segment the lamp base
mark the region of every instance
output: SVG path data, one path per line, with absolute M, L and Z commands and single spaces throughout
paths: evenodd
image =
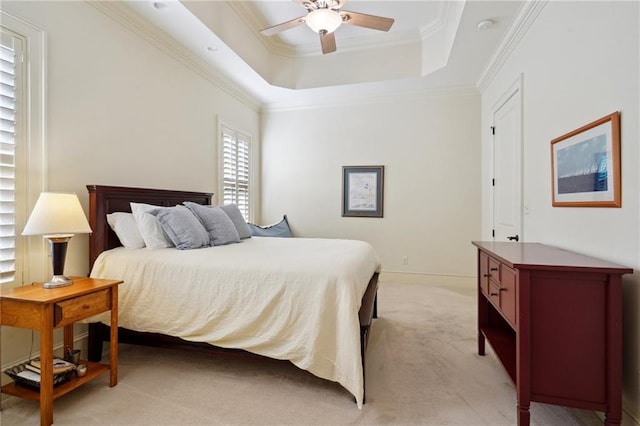
M 73 281 L 64 276 L 64 267 L 66 256 L 68 242 L 73 235 L 71 234 L 44 235 L 44 237 L 49 240 L 53 271 L 53 276 L 49 281 L 43 284 L 43 288 L 48 289 L 68 286 L 73 284 Z
M 54 288 L 64 287 L 69 286 L 73 284 L 73 280 L 70 279 L 62 275 L 54 275 L 51 279 L 51 280 L 43 284 L 43 288 L 47 289 Z

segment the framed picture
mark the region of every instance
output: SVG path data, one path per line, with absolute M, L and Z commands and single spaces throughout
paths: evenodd
M 342 217 L 383 217 L 383 195 L 384 173 L 384 166 L 343 166 L 343 173 Z
M 621 207 L 620 131 L 620 123 L 619 112 L 615 112 L 551 141 L 552 179 L 552 206 L 603 207 Z

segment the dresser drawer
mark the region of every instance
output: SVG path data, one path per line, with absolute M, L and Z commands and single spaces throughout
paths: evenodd
M 501 263 L 497 260 L 489 256 L 489 277 L 492 282 L 499 287 L 501 282 Z
M 499 260 L 487 255 L 488 278 L 485 293 L 488 298 L 495 307 L 514 328 L 517 324 L 516 303 L 517 284 L 516 286 L 516 271 L 503 264 Z
M 508 320 L 513 327 L 517 327 L 516 302 L 517 289 L 516 280 L 517 280 L 516 271 L 506 266 L 502 265 L 501 272 L 500 309 L 505 318 Z
M 56 303 L 54 307 L 54 326 L 59 327 L 64 326 L 106 311 L 111 309 L 110 289 L 106 289 L 101 291 Z
M 489 258 L 485 253 L 479 251 L 479 283 L 480 289 L 484 294 L 488 296 L 489 292 Z
M 500 311 L 500 303 L 501 291 L 500 287 L 496 286 L 495 284 L 491 283 L 489 287 L 489 294 L 488 292 L 489 299 L 498 311 Z

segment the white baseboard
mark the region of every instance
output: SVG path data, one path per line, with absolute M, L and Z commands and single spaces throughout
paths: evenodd
M 477 279 L 476 276 L 440 274 L 432 274 L 409 272 L 387 271 L 383 270 L 380 274 L 379 280 L 383 283 L 413 284 L 438 285 L 469 288 L 475 288 Z

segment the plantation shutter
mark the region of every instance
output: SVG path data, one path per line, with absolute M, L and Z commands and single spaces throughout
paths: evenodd
M 249 217 L 250 201 L 250 190 L 249 186 L 250 176 L 250 137 L 242 134 L 232 129 L 222 126 L 223 152 L 222 151 L 223 167 L 223 204 L 236 204 L 241 212 L 246 221 Z
M 16 145 L 16 79 L 15 52 L 11 42 L 3 37 L 0 46 L 0 283 L 13 282 L 16 277 Z

